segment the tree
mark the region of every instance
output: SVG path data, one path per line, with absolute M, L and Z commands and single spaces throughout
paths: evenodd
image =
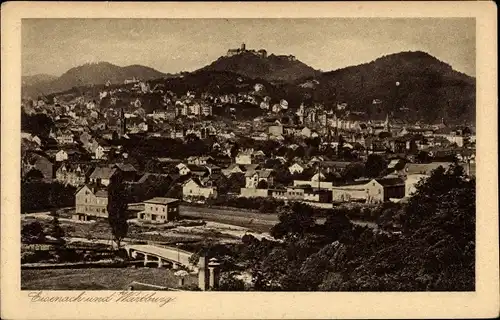
M 194 142 L 199 140 L 198 136 L 194 135 L 196 134 L 191 133 L 187 135 L 186 135 L 185 139 L 186 143 L 190 144 Z
M 24 179 L 29 182 L 32 181 L 40 181 L 44 179 L 44 175 L 43 174 L 40 170 L 36 169 L 32 169 L 25 175 Z
M 200 254 L 197 252 L 193 253 L 189 258 L 188 261 L 191 265 L 196 266 L 198 265 L 200 257 Z
M 239 146 L 238 144 L 234 144 L 230 149 L 230 155 L 232 160 L 236 157 L 239 152 Z
M 429 154 L 429 152 L 425 151 L 421 151 L 416 155 L 415 160 L 419 163 L 428 163 L 432 160 Z
M 128 215 L 127 211 L 128 203 L 127 205 L 128 195 L 125 186 L 118 174 L 112 177 L 109 185 L 108 186 L 108 203 L 107 207 L 108 213 L 108 221 L 110 225 L 113 237 L 119 250 L 121 242 L 128 232 L 128 225 L 127 221 Z
M 310 206 L 300 203 L 295 202 L 289 205 L 281 207 L 279 214 L 279 223 L 272 227 L 270 233 L 275 239 L 290 238 L 295 238 L 300 237 L 307 233 L 312 231 L 315 225 L 315 221 L 313 217 L 313 210 Z
M 257 189 L 267 189 L 269 187 L 267 181 L 263 180 L 260 180 L 257 185 Z
M 64 239 L 65 233 L 61 226 L 59 220 L 58 215 L 55 211 L 53 212 L 52 213 L 52 220 L 51 225 L 48 232 L 48 235 L 54 238 L 59 242 L 64 243 L 65 241 Z
M 168 191 L 166 195 L 168 197 L 178 199 L 182 199 L 183 194 L 182 193 L 182 187 L 179 183 L 175 183 Z
M 364 164 L 362 163 L 351 163 L 342 171 L 341 175 L 344 181 L 353 181 L 358 178 L 362 177 L 365 171 Z
M 21 231 L 21 236 L 22 242 L 27 244 L 42 243 L 45 241 L 45 234 L 44 229 L 40 222 L 36 221 L 34 221 L 23 226 L 22 230 Z
M 328 215 L 324 224 L 324 229 L 325 235 L 332 241 L 340 240 L 345 233 L 350 233 L 352 230 L 352 224 L 346 215 L 344 211 L 337 209 L 338 210 L 333 210 L 329 216 Z
M 218 290 L 221 291 L 244 291 L 245 289 L 245 284 L 242 280 L 235 277 L 235 273 L 233 272 L 225 272 L 221 274 L 219 286 Z
M 228 192 L 239 193 L 241 188 L 245 187 L 245 177 L 244 173 L 234 173 L 228 178 L 227 185 Z
M 368 177 L 374 178 L 380 176 L 383 171 L 387 168 L 387 164 L 383 157 L 379 155 L 375 154 L 370 154 L 366 162 L 365 167 L 365 175 Z
M 32 115 L 26 114 L 22 109 L 21 118 L 21 127 L 23 131 L 31 133 L 40 137 L 41 138 L 46 138 L 49 136 L 50 132 L 55 126 L 53 121 L 49 116 L 45 114 L 39 113 Z
M 371 236 L 376 240 L 370 244 L 369 238 L 359 241 L 352 247 L 351 255 L 361 255 L 367 245 L 372 247 L 368 255 L 351 264 L 355 271 L 345 285 L 346 290 L 393 291 L 470 291 L 475 289 L 475 181 L 465 177 L 460 166 L 453 165 L 447 170 L 441 167 L 433 171 L 430 177 L 417 186 L 417 192 L 410 200 L 401 216 L 405 233 L 403 238 L 383 239 L 383 235 Z
M 148 160 L 145 166 L 144 170 L 145 172 L 156 173 L 163 173 L 163 168 L 161 164 L 157 161 L 153 160 Z

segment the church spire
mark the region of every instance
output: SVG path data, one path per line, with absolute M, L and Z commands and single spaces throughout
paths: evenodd
M 389 117 L 389 113 L 387 113 L 386 118 L 384 124 L 384 129 L 386 132 L 390 132 L 390 126 Z

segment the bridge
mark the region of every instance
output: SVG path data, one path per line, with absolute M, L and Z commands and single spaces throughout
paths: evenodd
M 181 265 L 192 271 L 198 272 L 198 267 L 190 264 L 189 259 L 193 253 L 174 247 L 153 245 L 147 244 L 142 245 L 138 244 L 128 244 L 123 247 L 127 252 L 128 256 L 134 258 L 138 258 L 138 256 L 144 256 L 144 266 L 150 263 L 157 263 L 158 267 L 162 267 L 165 262 L 171 263 L 174 269 L 177 269 Z

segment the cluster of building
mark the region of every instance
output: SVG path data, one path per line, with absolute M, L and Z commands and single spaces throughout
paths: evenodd
M 321 159 L 312 159 L 307 164 L 296 162 L 288 167 L 291 174 L 299 174 L 308 168 L 314 168 L 316 172 L 310 178 L 294 179 L 291 185 L 279 188 L 274 187 L 273 180 L 274 171 L 268 169 L 260 170 L 251 169 L 245 173 L 246 185 L 241 190 L 241 197 L 265 197 L 289 201 L 299 201 L 325 208 L 330 208 L 335 204 L 347 202 L 359 202 L 371 204 L 380 203 L 389 201 L 398 202 L 411 196 L 416 190 L 417 184 L 431 175 L 432 171 L 440 167 L 447 169 L 455 162 L 410 163 L 402 159 L 395 159 L 390 162 L 381 177 L 372 179 L 360 178 L 353 181 L 342 181 L 338 179 L 327 178 L 333 174 L 339 177 L 350 163 L 335 161 L 325 161 Z M 475 161 L 461 164 L 468 176 L 475 176 Z
M 27 115 L 44 114 L 51 118 L 54 125 L 46 139 L 23 131 L 21 173 L 24 180 L 56 181 L 79 188 L 76 205 L 78 214 L 89 216 L 106 216 L 107 185 L 111 176 L 118 173 L 126 176 L 125 181 L 138 191 L 135 198 L 138 202 L 164 197 L 166 194 L 144 193 L 139 190 L 160 185 L 181 185 L 182 193 L 178 198 L 187 201 L 200 201 L 219 197 L 219 186 L 236 174 L 244 174 L 245 182 L 238 195 L 244 197 L 267 197 L 291 201 L 301 201 L 327 206 L 337 202 L 358 201 L 372 203 L 402 199 L 410 195 L 416 183 L 429 175 L 431 169 L 439 165 L 449 166 L 453 157 L 463 164 L 468 174 L 474 175 L 475 161 L 475 134 L 470 128 L 463 126 L 449 127 L 442 121 L 438 124 L 411 123 L 391 118 L 389 114 L 368 119 L 364 114 L 349 111 L 348 103 L 339 103 L 331 110 L 320 104 L 307 105 L 303 103 L 297 108 L 291 108 L 285 99 L 274 102 L 264 94 L 265 88 L 260 83 L 239 94 L 216 94 L 188 92 L 180 97 L 158 84 L 151 89 L 148 84 L 132 78 L 123 89 L 106 87 L 97 100 L 84 96 L 58 95 L 51 102 L 43 98 L 33 101 L 23 101 L 23 110 Z M 155 158 L 143 161 L 155 160 L 161 167 L 170 168 L 163 173 L 141 172 L 127 164 L 128 154 L 118 142 L 129 139 L 135 134 L 147 138 L 181 139 L 188 145 L 190 136 L 211 141 L 211 152 L 218 155 L 217 159 L 205 154 L 185 159 Z M 231 150 L 239 140 L 249 138 L 258 141 L 273 140 L 292 154 L 300 148 L 307 149 L 311 140 L 318 141 L 319 153 L 351 154 L 351 161 L 338 161 L 325 157 L 312 157 L 305 154 L 279 158 L 276 153 L 250 149 L 240 150 L 235 156 Z M 378 154 L 392 160 L 384 175 L 373 179 L 362 179 L 355 181 L 328 181 L 332 172 L 339 175 L 352 162 L 364 161 L 371 154 Z M 247 103 L 262 111 L 263 115 L 250 120 L 230 120 L 210 117 L 214 108 Z M 298 178 L 286 186 L 275 184 L 275 170 L 266 166 L 266 160 L 275 159 L 288 166 L 290 174 L 295 176 L 312 167 L 317 168 L 311 176 Z M 170 220 L 171 215 L 162 209 L 160 216 L 143 213 L 137 218 L 156 221 Z M 146 113 L 144 96 L 156 92 L 162 98 Z M 442 161 L 422 164 L 415 157 L 421 152 L 425 152 L 430 161 Z M 117 103 L 124 95 L 130 97 L 130 92 L 135 92 L 125 105 Z M 103 99 L 108 99 L 108 105 L 102 106 Z M 248 52 L 243 45 L 238 52 Z

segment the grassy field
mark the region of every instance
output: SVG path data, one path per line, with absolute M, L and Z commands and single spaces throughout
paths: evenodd
M 192 206 L 188 206 L 182 205 L 180 209 L 181 214 L 186 213 L 190 214 L 197 213 L 216 214 L 233 216 L 260 220 L 267 221 L 275 223 L 278 219 L 277 214 L 268 214 L 255 212 L 251 212 L 247 210 L 243 210 L 235 208 L 234 209 L 224 208 L 213 208 Z
M 196 207 L 182 206 L 180 210 L 180 213 L 182 217 L 194 219 L 204 219 L 204 220 L 234 225 L 244 227 L 254 231 L 263 232 L 268 232 L 278 221 L 277 215 L 242 212 L 238 212 L 237 210 L 232 210 Z
M 173 271 L 168 269 L 158 268 L 90 268 L 86 269 L 55 269 L 21 270 L 21 290 L 120 290 L 127 289 L 127 286 L 134 281 L 161 286 L 174 287 L 178 287 L 178 280 Z M 190 275 L 185 280 L 186 285 L 193 284 L 197 284 L 197 280 L 196 275 Z

